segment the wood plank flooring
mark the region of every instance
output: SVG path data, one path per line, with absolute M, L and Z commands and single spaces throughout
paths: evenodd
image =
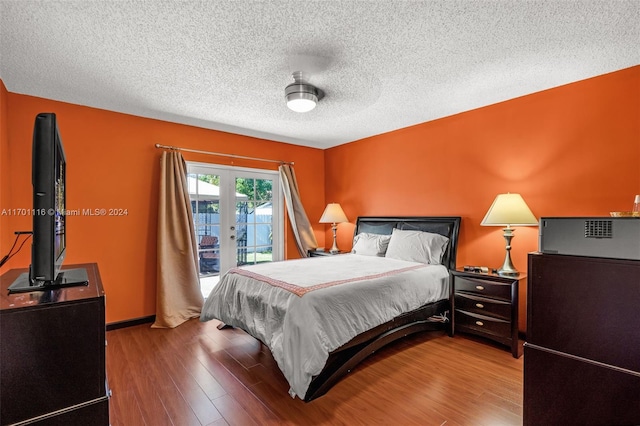
M 218 321 L 202 323 L 194 319 L 174 329 L 153 329 L 147 324 L 107 332 L 107 376 L 112 393 L 110 413 L 112 426 L 269 425 L 491 425 L 522 425 L 522 378 L 523 358 L 514 359 L 508 351 L 484 341 L 461 335 L 451 338 L 441 332 L 422 333 L 405 338 L 369 357 L 325 395 L 309 403 L 289 397 L 287 383 L 268 349 L 255 339 L 238 329 L 217 330 Z

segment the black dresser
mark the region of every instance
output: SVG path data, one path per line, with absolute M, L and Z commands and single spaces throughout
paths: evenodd
M 100 426 L 109 424 L 109 392 L 106 379 L 105 352 L 105 297 L 97 265 L 93 264 L 72 265 L 62 269 L 85 268 L 89 279 L 89 285 L 26 293 L 8 294 L 8 287 L 23 270 L 11 270 L 0 277 L 0 425 L 19 424 L 36 424 L 40 426 L 56 426 L 83 425 Z
M 528 256 L 528 277 L 527 339 L 524 346 L 524 424 L 533 426 L 556 425 L 640 425 L 640 261 L 534 253 Z

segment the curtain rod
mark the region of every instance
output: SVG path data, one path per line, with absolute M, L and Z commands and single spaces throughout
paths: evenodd
M 284 164 L 294 165 L 294 162 L 290 162 L 278 160 L 265 159 L 261 158 L 252 157 L 230 154 L 197 150 L 163 145 L 156 143 L 154 147 L 159 148 L 174 150 L 196 153 L 234 158 L 258 161 L 269 162 Z

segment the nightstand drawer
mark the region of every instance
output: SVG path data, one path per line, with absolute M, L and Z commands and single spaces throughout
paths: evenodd
M 502 283 L 486 280 L 479 278 L 471 278 L 458 276 L 455 280 L 455 289 L 456 293 L 461 291 L 490 297 L 494 297 L 502 299 L 506 301 L 512 301 L 511 287 L 512 287 L 510 283 Z
M 490 299 L 468 294 L 456 293 L 455 298 L 455 307 L 462 310 L 483 315 L 495 317 L 499 317 L 504 320 L 511 321 L 512 309 L 511 302 L 494 299 Z
M 510 338 L 511 334 L 511 323 L 512 322 L 500 319 L 456 309 L 455 312 L 456 327 L 461 329 L 468 328 L 478 332 L 496 335 L 506 338 Z

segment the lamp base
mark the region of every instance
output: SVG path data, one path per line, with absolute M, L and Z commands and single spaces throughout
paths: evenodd
M 333 237 L 333 244 L 330 250 L 328 251 L 332 254 L 336 254 L 340 252 L 339 251 L 337 244 L 337 223 L 333 223 L 332 225 Z
M 509 227 L 503 229 L 504 233 L 504 237 L 506 242 L 506 253 L 504 262 L 501 268 L 497 270 L 498 275 L 511 276 L 519 276 L 520 272 L 516 270 L 516 269 L 512 262 L 510 254 L 511 246 L 511 240 L 513 237 L 513 229 Z
M 497 274 L 499 275 L 506 276 L 512 276 L 516 277 L 520 275 L 520 272 L 516 270 L 510 270 L 501 268 L 497 270 Z

